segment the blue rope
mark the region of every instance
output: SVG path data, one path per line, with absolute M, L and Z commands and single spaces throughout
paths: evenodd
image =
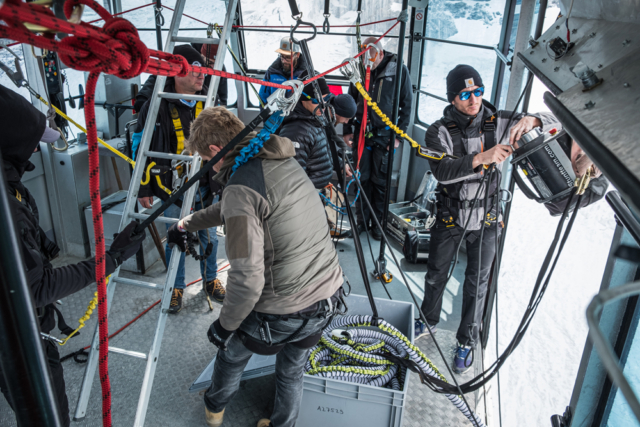
M 331 202 L 331 200 L 321 193 L 319 193 L 321 197 L 325 202 L 326 204 L 339 213 L 343 215 L 347 215 L 346 209 L 337 206 Z M 348 194 L 349 186 L 355 181 L 355 177 L 349 181 L 346 187 L 345 194 Z M 351 204 L 351 207 L 354 207 L 360 193 L 359 187 L 358 189 L 356 197 Z M 360 172 L 356 171 L 358 179 L 360 178 Z
M 281 113 L 281 111 L 277 111 L 270 116 L 270 117 L 264 124 L 263 129 L 251 140 L 247 146 L 241 149 L 239 154 L 236 157 L 234 166 L 232 168 L 231 177 L 235 173 L 238 168 L 249 161 L 253 157 L 258 154 L 260 150 L 271 135 L 275 132 L 282 122 L 284 118 Z

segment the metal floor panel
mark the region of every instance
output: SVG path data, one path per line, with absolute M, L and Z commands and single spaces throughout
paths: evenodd
M 189 393 L 189 387 L 215 355 L 217 349 L 208 342 L 205 333 L 210 324 L 217 318 L 221 305 L 214 303 L 214 310 L 210 311 L 199 283 L 186 289 L 182 312 L 168 318 L 145 425 L 152 426 L 205 426 L 202 393 Z M 464 426 L 471 425 L 445 396 L 433 393 L 413 375 L 405 408 L 403 427 L 443 426 Z M 110 353 L 109 361 L 112 390 L 112 416 L 114 427 L 133 425 L 141 380 L 144 373 L 145 361 Z M 268 417 L 273 407 L 275 389 L 274 374 L 242 382 L 238 393 L 226 410 L 224 426 L 243 427 L 255 426 L 259 418 Z M 117 302 L 111 312 L 109 329 L 114 332 L 160 298 L 161 293 L 119 284 L 114 297 Z M 461 303 L 461 285 L 453 279 L 446 291 L 442 320 L 438 326 L 437 338 L 446 357 L 451 361 L 453 353 Z M 151 343 L 159 309 L 157 306 L 109 342 L 111 346 L 137 351 L 147 351 Z M 351 239 L 337 244 L 341 263 L 355 294 L 364 294 Z M 61 309 L 71 327 L 77 325 L 77 318 L 82 315 L 95 290 L 94 285 L 64 299 Z M 70 360 L 63 362 L 71 415 L 75 408 L 85 366 Z M 96 375 L 86 418 L 79 422 L 72 422 L 72 426 L 101 426 L 100 384 Z M 394 250 L 405 270 L 412 287 L 421 300 L 426 264 L 407 264 L 397 246 Z M 63 356 L 89 344 L 97 317 L 95 313 L 79 335 L 59 350 Z M 409 295 L 389 258 L 389 269 L 394 275 L 394 281 L 386 286 L 394 299 L 410 301 Z M 430 337 L 421 337 L 416 343 L 443 373 L 449 377 Z M 16 426 L 15 418 L 4 398 L 0 396 L 0 426 Z M 145 280 L 160 283 L 165 274 L 163 264 L 158 262 L 149 269 Z M 187 260 L 187 283 L 200 277 L 200 270 L 197 262 L 190 256 Z M 381 284 L 373 281 L 375 297 L 388 298 Z M 464 253 L 455 272 L 454 279 L 462 277 L 465 263 Z M 369 269 L 372 265 L 364 233 L 363 243 Z M 473 378 L 473 370 L 458 379 L 464 381 Z M 220 237 L 219 254 L 224 254 L 224 237 Z M 79 261 L 68 258 L 57 262 L 64 264 Z M 125 273 L 124 277 L 141 278 L 137 274 Z M 227 275 L 223 272 L 219 276 L 224 283 Z M 219 259 L 219 267 L 225 265 L 226 261 Z M 378 243 L 373 241 L 376 256 Z M 474 397 L 467 396 L 472 406 Z

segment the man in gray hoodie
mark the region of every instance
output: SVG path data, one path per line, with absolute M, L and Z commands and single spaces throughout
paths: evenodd
M 553 115 L 547 113 L 529 114 L 513 114 L 509 111 L 499 111 L 483 98 L 484 88 L 481 75 L 470 65 L 458 65 L 447 75 L 447 93 L 450 104 L 444 110 L 442 118 L 431 125 L 427 130 L 425 138 L 426 147 L 437 152 L 445 152 L 456 157 L 446 157 L 440 161 L 429 161 L 432 172 L 438 181 L 436 222 L 431 229 L 428 269 L 425 279 L 425 295 L 421 308 L 432 329 L 439 321 L 444 291 L 454 255 L 461 240 L 466 240 L 467 264 L 463 289 L 463 300 L 460 326 L 457 333 L 458 346 L 454 360 L 454 370 L 459 373 L 465 372 L 472 366 L 473 358 L 469 353 L 477 343 L 490 271 L 495 254 L 495 245 L 502 227 L 498 191 L 503 163 L 513 152 L 512 145 L 525 133 L 536 127 L 549 127 L 559 125 Z M 416 338 L 428 333 L 425 325 L 418 321 L 416 325 Z
M 341 297 L 342 273 L 337 254 L 330 238 L 323 206 L 311 181 L 295 159 L 295 148 L 289 139 L 271 135 L 255 155 L 244 163 L 235 161 L 241 150 L 249 145 L 256 133 L 252 132 L 230 151 L 214 168 L 218 173 L 214 178 L 226 187 L 220 202 L 184 218 L 170 228 L 167 240 L 183 249 L 186 233 L 225 224 L 227 232 L 225 241 L 230 267 L 227 284 L 227 292 L 219 318 L 211 325 L 208 335 L 210 341 L 220 349 L 215 364 L 211 386 L 205 395 L 206 419 L 209 426 L 221 426 L 225 407 L 237 391 L 243 370 L 253 353 L 268 355 L 277 354 L 276 371 L 276 398 L 271 419 L 261 419 L 257 426 L 293 427 L 297 418 L 301 400 L 303 370 L 310 348 L 318 342 L 322 331 Z M 205 161 L 210 160 L 244 128 L 243 122 L 223 107 L 205 109 L 192 124 L 187 147 L 199 153 Z

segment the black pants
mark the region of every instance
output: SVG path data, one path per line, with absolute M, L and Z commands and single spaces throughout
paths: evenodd
M 59 412 L 61 417 L 62 425 L 66 427 L 70 427 L 69 406 L 67 396 L 65 390 L 65 384 L 62 364 L 61 364 L 58 350 L 55 344 L 48 340 L 43 340 L 43 349 L 48 362 L 53 389 L 58 403 Z M 0 389 L 10 405 L 15 410 L 15 406 L 10 397 L 5 379 L 0 371 Z
M 471 323 L 475 322 L 477 326 L 473 332 L 473 341 L 477 342 L 479 329 L 481 323 L 491 267 L 495 254 L 496 224 L 489 228 L 485 228 L 482 245 L 480 249 L 480 230 L 467 232 L 465 236 L 467 253 L 467 264 L 463 289 L 463 299 L 461 319 L 457 334 L 458 342 L 467 346 L 472 337 L 470 330 Z M 461 227 L 456 226 L 454 230 L 439 226 L 432 228 L 428 264 L 428 271 L 425 277 L 425 295 L 421 308 L 429 324 L 436 325 L 439 321 L 446 281 L 457 246 L 462 238 Z M 473 319 L 473 305 L 475 299 L 476 304 L 475 319 Z M 480 277 L 476 299 L 476 287 L 478 276 Z M 478 264 L 480 252 L 482 254 L 480 267 Z
M 364 191 L 373 209 L 373 213 L 381 223 L 385 208 L 385 197 L 387 178 L 389 153 L 386 149 L 377 144 L 365 146 L 360 163 L 360 179 Z M 368 224 L 371 219 L 371 213 L 360 196 L 356 203 L 356 209 L 357 219 L 360 224 Z M 355 190 L 357 193 L 357 187 L 353 184 Z M 372 220 L 371 227 L 375 226 Z

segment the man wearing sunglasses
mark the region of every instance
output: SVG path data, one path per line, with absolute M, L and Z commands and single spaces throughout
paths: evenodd
M 306 64 L 301 54 L 300 46 L 292 43 L 288 35 L 280 40 L 279 48 L 275 52 L 279 54 L 277 59 L 271 65 L 265 73 L 264 81 L 281 84 L 285 81 L 295 79 L 304 80 L 307 75 Z M 277 88 L 265 86 L 261 86 L 259 93 L 261 100 L 266 103 L 267 99 Z
M 502 228 L 500 206 L 495 200 L 504 162 L 513 152 L 512 145 L 525 133 L 535 127 L 549 128 L 558 124 L 554 116 L 548 113 L 528 114 L 523 113 L 512 115 L 511 111 L 499 111 L 483 98 L 485 91 L 481 76 L 474 68 L 468 65 L 457 65 L 447 76 L 447 97 L 450 103 L 444 110 L 443 117 L 428 128 L 425 139 L 426 147 L 437 152 L 445 152 L 457 158 L 447 157 L 440 161 L 429 161 L 431 170 L 438 181 L 436 223 L 432 226 L 427 273 L 425 279 L 425 294 L 421 308 L 433 331 L 439 321 L 445 287 L 453 258 L 462 239 L 466 240 L 467 256 L 461 319 L 457 334 L 458 345 L 454 359 L 454 370 L 461 374 L 471 368 L 473 361 L 471 349 L 477 345 L 490 271 L 495 254 L 495 244 Z M 415 325 L 416 338 L 428 334 L 426 326 L 418 320 Z M 482 226 L 484 230 L 481 248 L 480 237 Z M 485 195 L 488 191 L 487 204 L 485 207 Z M 472 204 L 477 193 L 477 201 Z
M 191 124 L 203 110 L 204 102 L 186 99 L 171 99 L 163 98 L 160 105 L 152 138 L 149 149 L 156 152 L 183 154 L 189 137 Z M 199 232 L 201 244 L 200 251 L 201 255 L 209 242 L 213 246 L 211 254 L 200 263 L 202 277 L 206 279 L 205 289 L 209 297 L 221 303 L 225 296 L 225 289 L 217 278 L 217 251 L 218 241 L 215 227 Z M 205 76 L 203 72 L 193 71 L 183 77 L 175 76 L 166 80 L 164 92 L 173 93 L 206 95 L 208 89 L 204 84 Z M 194 210 L 200 210 L 213 202 L 221 190 L 221 186 L 213 180 L 214 173 L 210 172 L 200 181 Z M 138 195 L 138 201 L 143 208 L 151 208 L 155 196 L 165 201 L 169 196 L 165 190 L 159 186 L 155 177 L 150 177 L 146 185 L 141 185 Z M 172 297 L 168 313 L 177 314 L 182 308 L 182 298 L 185 287 L 185 255 L 181 254 Z M 205 63 L 203 56 L 190 45 L 180 45 L 175 47 L 173 53 L 185 58 L 190 65 L 200 66 Z M 149 99 L 140 110 L 133 140 L 134 159 L 145 125 L 150 104 Z M 169 191 L 176 191 L 174 180 L 175 174 L 171 170 L 159 176 L 162 186 Z M 165 216 L 175 218 L 180 216 L 181 202 L 170 206 L 165 212 Z M 147 160 L 146 171 L 150 162 L 155 162 L 157 166 L 172 167 L 172 160 L 152 158 Z M 168 244 L 165 248 L 167 265 L 171 257 L 172 249 Z M 177 170 L 177 174 L 185 173 L 184 168 Z
M 346 144 L 350 146 L 353 140 L 353 152 L 358 154 L 358 146 L 365 144 L 359 163 L 362 185 L 373 209 L 373 213 L 364 206 L 360 206 L 362 199 L 358 198 L 356 211 L 358 218 L 358 232 L 364 231 L 365 227 L 372 229 L 372 237 L 377 240 L 381 240 L 381 232 L 376 228 L 372 228 L 371 215 L 374 214 L 382 223 L 382 215 L 386 207 L 384 202 L 388 169 L 389 140 L 391 132 L 379 116 L 368 106 L 367 123 L 361 123 L 366 102 L 352 83 L 348 93 L 357 101 L 357 112 L 350 124 L 343 127 L 343 137 Z M 366 67 L 370 67 L 370 76 L 369 93 L 383 113 L 388 117 L 392 117 L 393 102 L 395 98 L 397 59 L 397 55 L 383 50 L 381 45 L 375 43 L 376 38 L 370 37 L 364 40 L 365 48 L 370 48 L 364 56 L 363 61 Z M 412 85 L 408 68 L 402 64 L 401 82 L 399 96 L 399 109 L 397 126 L 405 132 L 410 121 L 412 98 Z M 363 141 L 359 140 L 362 126 L 365 128 Z M 399 147 L 400 141 L 395 139 L 395 148 Z

